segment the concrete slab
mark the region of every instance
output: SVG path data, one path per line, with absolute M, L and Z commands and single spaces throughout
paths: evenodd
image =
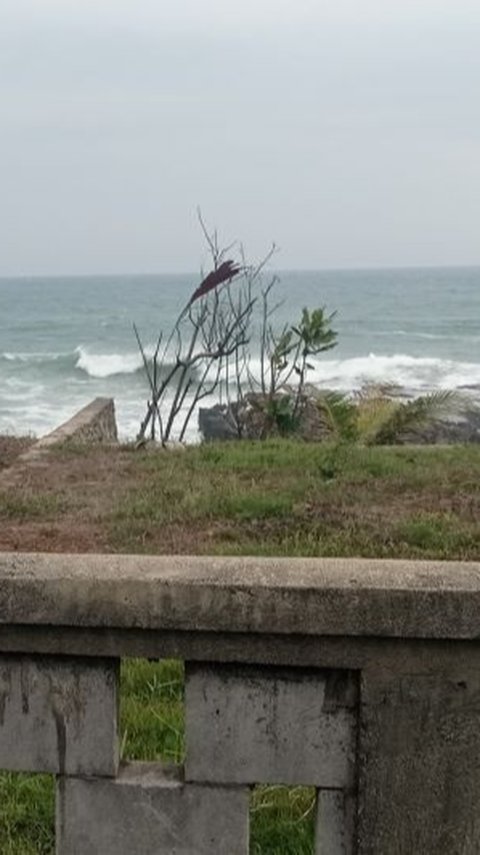
M 87 660 L 76 658 L 32 657 L 0 655 L 0 769 L 18 771 L 113 776 L 118 769 L 117 704 L 118 666 L 116 660 Z
M 362 672 L 361 726 L 359 742 L 358 853 L 413 853 L 419 855 L 475 855 L 480 851 L 480 650 L 475 645 L 463 645 L 454 663 L 440 657 L 432 658 L 430 667 L 401 673 L 401 659 L 395 668 L 386 668 L 380 663 Z
M 325 787 L 349 787 L 353 781 L 356 739 L 356 719 L 357 685 L 355 675 L 351 672 L 272 668 L 266 669 L 253 666 L 217 666 L 187 663 L 185 696 L 187 741 L 185 775 L 188 781 L 256 784 L 271 783 Z
M 130 764 L 121 770 L 117 780 L 60 778 L 57 787 L 57 855 L 158 855 L 247 855 L 249 843 L 249 792 L 246 787 L 232 788 L 183 784 L 178 773 L 168 771 L 156 764 Z

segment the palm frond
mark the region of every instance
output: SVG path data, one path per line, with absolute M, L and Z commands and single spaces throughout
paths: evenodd
M 315 399 L 315 403 L 321 420 L 327 436 L 338 441 L 356 441 L 358 432 L 357 423 L 357 408 L 354 403 L 341 393 L 330 391 L 318 393 Z
M 437 421 L 462 412 L 466 407 L 464 398 L 456 392 L 450 391 L 438 391 L 421 396 L 409 401 L 403 402 L 379 398 L 369 403 L 370 411 L 370 423 L 369 430 L 365 430 L 365 424 L 361 432 L 362 438 L 365 444 L 394 444 L 402 441 L 407 434 L 414 433 Z

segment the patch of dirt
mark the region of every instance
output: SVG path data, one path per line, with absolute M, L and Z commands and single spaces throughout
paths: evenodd
M 211 554 L 217 545 L 228 540 L 234 530 L 229 521 L 195 521 L 187 523 L 173 523 L 164 525 L 160 530 L 153 530 L 149 528 L 137 541 L 134 549 L 138 552 L 138 543 L 140 543 L 143 551 L 153 554 L 181 554 L 185 555 L 204 554 Z
M 30 448 L 36 441 L 36 439 L 32 437 L 20 437 L 4 435 L 0 435 L 0 471 L 12 465 L 19 456 Z
M 90 552 L 103 552 L 108 550 L 108 542 L 101 526 L 97 526 L 91 522 L 82 521 L 72 517 L 65 517 L 60 522 L 50 523 L 30 521 L 19 523 L 2 524 L 0 535 L 0 551 L 85 553 Z
M 99 446 L 83 451 L 53 450 L 34 464 L 19 467 L 14 486 L 0 487 L 6 509 L 0 527 L 0 551 L 82 552 L 100 552 L 111 551 L 105 519 L 120 493 L 129 489 L 133 482 L 138 483 L 138 470 L 134 475 L 132 451 L 124 448 L 103 448 Z M 53 500 L 55 504 L 50 514 L 47 504 Z M 22 508 L 20 513 L 15 510 L 19 504 Z
M 0 551 L 24 551 L 88 553 L 117 551 L 120 541 L 122 551 L 142 551 L 160 554 L 198 554 L 211 552 L 219 541 L 227 538 L 232 525 L 227 521 L 203 520 L 156 525 L 146 520 L 145 531 L 139 530 L 139 521 L 115 523 L 134 530 L 130 546 L 129 538 L 111 538 L 109 514 L 129 490 L 152 476 L 138 464 L 143 452 L 120 446 L 106 448 L 90 446 L 84 449 L 54 448 L 37 461 L 17 468 L 15 482 L 2 488 L 0 480 Z M 1 501 L 3 495 L 4 501 L 3 515 Z

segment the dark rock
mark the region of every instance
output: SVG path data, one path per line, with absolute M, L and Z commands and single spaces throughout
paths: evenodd
M 200 432 L 205 441 L 225 440 L 238 439 L 239 435 L 235 420 L 234 409 L 235 405 L 225 405 L 217 404 L 208 408 L 199 408 L 198 415 L 198 424 Z
M 241 402 L 233 402 L 228 405 L 216 405 L 212 407 L 199 409 L 198 419 L 199 429 L 205 441 L 242 439 L 260 439 L 292 433 L 298 438 L 307 441 L 320 441 L 326 438 L 327 433 L 324 420 L 315 401 L 306 395 L 301 399 L 296 418 L 297 424 L 294 430 L 282 429 L 282 420 L 271 415 L 275 405 L 286 404 L 287 422 L 289 411 L 290 403 L 293 399 L 290 393 L 281 392 L 274 396 L 273 402 L 260 393 L 248 393 Z
M 467 410 L 458 419 L 437 420 L 422 428 L 408 433 L 402 438 L 402 443 L 409 444 L 451 444 L 480 443 L 480 410 Z

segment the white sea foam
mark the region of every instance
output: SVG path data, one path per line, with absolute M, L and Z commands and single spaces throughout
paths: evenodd
M 132 352 L 123 354 L 119 353 L 112 353 L 102 354 L 89 352 L 86 348 L 80 346 L 75 350 L 78 356 L 75 367 L 82 370 L 91 377 L 101 379 L 122 374 L 133 374 L 142 368 L 142 359 L 140 354 Z
M 367 383 L 393 383 L 411 390 L 418 392 L 443 388 L 448 389 L 459 389 L 466 386 L 480 385 L 480 363 L 461 362 L 431 357 L 415 357 L 405 354 L 386 356 L 371 353 L 366 356 L 357 357 L 341 360 L 333 360 L 317 361 L 310 375 L 310 381 L 344 391 L 352 391 Z
M 0 354 L 0 360 L 4 360 L 8 362 L 33 363 L 39 363 L 55 361 L 67 358 L 72 355 L 68 353 L 48 352 L 19 352 L 17 353 L 5 352 Z
M 414 332 L 400 329 L 398 330 L 376 331 L 375 335 L 378 337 L 385 337 L 389 338 L 396 337 L 407 337 L 411 339 L 442 340 L 451 340 L 455 338 L 455 336 L 450 334 L 442 334 L 422 332 Z
M 308 373 L 307 381 L 313 384 L 345 392 L 355 391 L 367 384 L 395 384 L 417 394 L 430 390 L 447 389 L 459 389 L 466 387 L 480 386 L 480 363 L 465 362 L 429 357 L 414 357 L 407 354 L 396 354 L 392 356 L 370 353 L 364 356 L 339 359 L 322 359 L 312 360 L 313 370 Z M 253 377 L 260 377 L 260 360 L 253 360 L 251 367 Z

